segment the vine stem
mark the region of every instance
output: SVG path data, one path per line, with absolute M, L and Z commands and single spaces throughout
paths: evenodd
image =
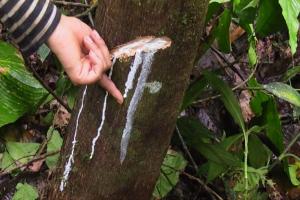
M 242 127 L 242 129 L 244 137 L 244 149 L 245 147 L 244 154 L 244 171 L 245 187 L 245 192 L 246 190 L 245 196 L 245 200 L 249 199 L 248 198 L 248 188 L 249 190 L 248 181 L 248 138 L 249 134 L 246 131 L 244 127 Z
M 68 104 L 64 102 L 64 100 L 55 93 L 44 81 L 37 72 L 32 65 L 31 65 L 29 60 L 25 59 L 25 63 L 28 68 L 30 69 L 34 76 L 39 82 L 48 92 L 49 93 L 58 101 L 60 105 L 62 105 L 70 114 L 72 111 L 72 110 L 68 105 Z
M 195 161 L 190 152 L 183 138 L 177 125 L 176 126 L 176 131 L 181 142 L 184 150 L 188 156 L 195 170 L 198 171 L 198 166 Z
M 288 153 L 288 152 L 290 149 L 297 141 L 300 137 L 300 133 L 298 133 L 286 147 L 283 152 L 279 155 L 278 159 L 268 168 L 271 170 L 273 168 L 285 158 L 285 157 L 293 155 Z

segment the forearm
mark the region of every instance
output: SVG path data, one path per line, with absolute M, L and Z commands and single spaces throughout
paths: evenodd
M 20 49 L 26 57 L 36 51 L 40 45 L 44 43 L 50 36 L 57 26 L 59 22 L 61 14 L 56 7 L 47 0 L 0 0 L 0 21 L 3 23 L 10 33 L 10 35 L 14 41 L 18 44 Z

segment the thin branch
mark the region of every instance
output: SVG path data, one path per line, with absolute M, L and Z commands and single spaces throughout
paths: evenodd
M 11 169 L 6 171 L 4 170 L 3 169 L 0 173 L 0 177 L 11 173 L 16 170 L 21 168 L 26 167 L 30 165 L 34 162 L 45 159 L 46 158 L 50 156 L 52 156 L 57 154 L 61 151 L 53 151 L 55 152 L 46 153 L 39 156 L 31 160 L 26 163 L 19 165 Z
M 91 11 L 88 13 L 88 17 L 93 28 L 94 28 L 95 25 L 94 22 Z M 85 4 L 88 5 L 88 4 L 87 0 L 84 0 Z M 98 2 L 97 0 L 95 4 L 99 3 Z
M 189 179 L 197 181 L 206 191 L 213 195 L 219 200 L 223 200 L 223 198 L 212 189 L 208 186 L 200 179 L 192 175 L 185 172 L 183 172 L 181 173 L 189 178 Z
M 32 72 L 35 77 L 52 96 L 64 107 L 67 111 L 71 113 L 72 111 L 72 109 L 60 98 L 62 97 L 60 97 L 49 87 L 39 75 L 36 71 L 27 60 L 26 63 L 29 68 Z
M 48 138 L 46 138 L 40 146 L 40 147 L 36 155 L 34 156 L 36 157 L 40 156 L 44 151 L 47 145 L 51 139 L 53 135 L 54 131 L 55 130 L 53 126 L 52 125 L 52 129 L 51 133 L 50 133 Z
M 171 166 L 163 164 L 163 166 L 165 166 L 175 171 L 179 172 L 183 175 L 187 176 L 189 179 L 197 181 L 207 192 L 213 195 L 219 200 L 223 200 L 223 198 L 212 189 L 203 181 L 201 179 L 190 174 L 185 172 L 186 171 L 181 171 Z
M 53 0 L 51 1 L 55 4 L 69 6 L 75 6 L 89 8 L 90 6 L 91 5 L 75 2 L 63 1 Z
M 234 64 L 238 63 L 236 62 L 232 62 L 234 63 L 229 62 L 225 56 L 215 48 L 212 46 L 210 47 L 211 49 L 217 56 L 218 57 L 223 60 L 226 64 L 228 66 L 223 66 L 223 68 L 226 67 L 228 67 L 235 73 L 243 80 L 244 79 L 242 75 L 240 73 L 234 66 Z
M 89 14 L 92 10 L 98 6 L 98 0 L 96 3 L 92 5 L 87 9 L 83 12 L 76 15 L 74 16 L 76 17 L 80 17 L 84 16 L 89 15 Z
M 176 131 L 181 142 L 184 150 L 186 154 L 187 154 L 189 158 L 192 163 L 193 166 L 196 171 L 198 171 L 198 166 L 195 161 L 190 152 L 181 134 L 179 129 L 178 128 L 177 124 L 176 126 Z
M 289 154 L 287 154 L 291 147 L 297 142 L 300 137 L 300 133 L 298 133 L 286 147 L 283 152 L 282 152 L 278 158 L 269 168 L 270 169 L 274 168 L 277 164 L 279 164 L 287 155 L 291 155 Z

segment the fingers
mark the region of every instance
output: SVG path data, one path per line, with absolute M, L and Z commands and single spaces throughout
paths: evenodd
M 84 39 L 84 44 L 89 51 L 93 51 L 99 59 L 101 59 L 104 64 L 103 66 L 98 66 L 101 67 L 106 71 L 111 67 L 111 62 L 108 50 L 103 40 L 98 38 L 97 39 L 95 35 L 92 31 L 92 33 L 90 36 L 86 36 Z
M 93 67 L 91 65 L 95 63 L 99 62 L 99 58 L 91 52 L 89 54 L 89 58 L 86 58 L 88 57 L 82 59 L 82 64 L 81 69 L 76 76 L 69 75 L 71 76 L 69 77 L 76 77 L 73 81 L 73 83 L 78 84 L 89 84 L 93 83 L 97 81 L 99 82 L 100 86 L 113 96 L 119 104 L 122 104 L 124 100 L 122 95 L 113 82 L 106 74 L 102 74 L 102 72 L 99 73 L 92 70 Z
M 123 96 L 119 90 L 117 88 L 110 78 L 105 74 L 104 74 L 100 80 L 99 83 L 101 86 L 102 87 L 109 93 L 114 97 L 119 104 L 122 104 L 124 100 L 123 97 Z
M 104 54 L 105 59 L 107 59 L 106 62 L 108 62 L 109 66 L 111 65 L 111 61 L 110 57 L 111 57 L 108 49 L 104 41 L 100 36 L 96 30 L 93 30 L 91 36 L 92 39 L 98 47 L 98 48 L 102 49 L 102 53 Z
M 92 51 L 90 51 L 88 56 L 90 60 L 92 65 L 93 65 L 92 68 L 93 71 L 100 76 L 103 73 L 104 69 L 100 68 L 102 67 L 99 67 L 105 65 L 104 61 L 97 56 L 94 52 L 95 51 L 90 50 Z

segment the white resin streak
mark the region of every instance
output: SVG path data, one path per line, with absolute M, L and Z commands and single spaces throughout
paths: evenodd
M 155 52 L 150 52 L 142 55 L 143 64 L 142 65 L 142 70 L 139 77 L 135 91 L 129 105 L 128 111 L 127 112 L 125 130 L 124 128 L 121 143 L 120 160 L 122 164 L 127 154 L 127 150 L 134 120 L 134 115 L 136 111 L 138 104 L 142 97 L 145 87 L 148 76 L 150 74 L 151 68 L 152 63 Z
M 79 120 L 83 109 L 85 97 L 87 92 L 87 87 L 86 85 L 82 96 L 81 102 L 81 106 L 76 120 L 75 131 L 72 143 L 72 148 L 71 153 L 69 157 L 68 161 L 65 166 L 65 168 L 62 179 L 60 185 L 60 189 L 61 193 L 63 191 L 65 186 L 66 186 L 69 175 L 72 169 L 72 165 L 74 162 L 74 153 L 77 140 L 76 139 L 78 130 Z
M 104 102 L 102 108 L 103 108 L 102 112 L 102 116 L 100 126 L 98 127 L 97 134 L 93 139 L 92 144 L 92 148 L 90 156 L 90 159 L 92 159 L 94 155 L 95 151 L 96 142 L 97 142 L 101 134 L 101 131 L 103 127 L 105 120 L 105 116 L 107 104 L 108 93 L 107 90 L 104 98 Z M 113 67 L 116 61 L 116 58 L 114 58 L 111 69 L 109 74 L 109 78 L 111 78 L 113 71 Z
M 142 53 L 139 51 L 137 51 L 133 63 L 131 64 L 130 71 L 128 75 L 127 80 L 125 84 L 125 91 L 123 97 L 126 98 L 127 98 L 128 92 L 133 88 L 133 84 L 137 70 L 142 62 Z

